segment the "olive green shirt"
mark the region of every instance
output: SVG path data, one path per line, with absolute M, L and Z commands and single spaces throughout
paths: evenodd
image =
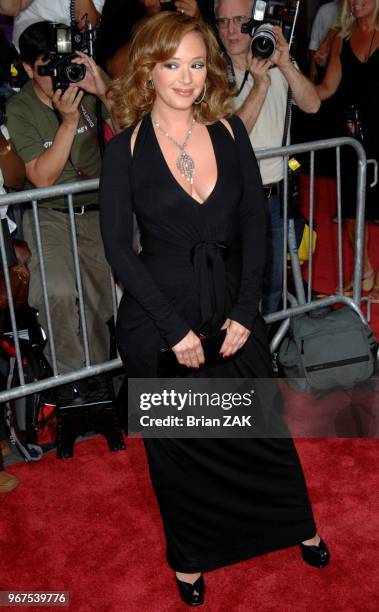
M 56 113 L 39 99 L 34 90 L 32 79 L 23 86 L 19 93 L 10 98 L 7 104 L 7 126 L 13 143 L 20 157 L 27 163 L 35 159 L 51 146 L 59 126 L 59 120 Z M 67 161 L 61 174 L 54 184 L 58 185 L 93 178 L 98 178 L 100 174 L 101 160 L 97 136 L 96 99 L 95 95 L 85 94 L 80 105 L 80 117 L 69 160 Z M 98 200 L 97 192 L 88 192 L 74 196 L 74 205 L 91 204 L 96 204 Z M 67 207 L 67 197 L 60 197 L 49 200 L 42 200 L 41 205 L 51 205 L 55 208 Z M 102 114 L 105 119 L 110 115 L 103 106 Z M 31 184 L 27 183 L 25 188 L 34 188 Z

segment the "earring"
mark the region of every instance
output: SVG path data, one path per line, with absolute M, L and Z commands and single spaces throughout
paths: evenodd
M 195 103 L 193 104 L 197 105 L 201 104 L 204 100 L 207 90 L 207 86 L 205 81 L 204 85 L 204 89 L 201 97 L 193 102 Z
M 155 89 L 154 83 L 152 79 L 148 79 L 146 83 L 147 87 L 151 89 Z

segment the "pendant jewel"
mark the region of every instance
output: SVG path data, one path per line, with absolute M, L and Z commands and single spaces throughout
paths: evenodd
M 153 120 L 154 125 L 174 144 L 179 148 L 181 152 L 177 159 L 176 165 L 178 170 L 182 177 L 186 179 L 191 184 L 193 184 L 193 178 L 195 170 L 195 164 L 193 159 L 185 150 L 192 132 L 195 121 L 193 118 L 191 127 L 188 131 L 185 139 L 183 144 L 178 143 L 175 139 L 171 137 L 169 133 L 162 129 L 159 123 Z
M 194 163 L 192 157 L 188 155 L 185 151 L 182 151 L 177 160 L 176 164 L 179 171 L 182 177 L 183 177 L 193 185 Z

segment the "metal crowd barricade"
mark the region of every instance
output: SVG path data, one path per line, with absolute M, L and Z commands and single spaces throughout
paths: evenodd
M 364 149 L 360 143 L 354 139 L 346 137 L 329 139 L 294 145 L 273 149 L 262 149 L 257 152 L 257 159 L 261 160 L 279 156 L 283 157 L 284 172 L 283 205 L 284 242 L 283 249 L 283 310 L 267 315 L 265 319 L 268 323 L 284 321 L 273 338 L 270 347 L 272 352 L 276 351 L 288 328 L 291 317 L 313 310 L 342 303 L 353 308 L 364 322 L 365 318 L 361 310 L 361 282 L 363 267 L 366 179 L 368 162 L 374 165 L 374 179 L 370 186 L 374 186 L 377 182 L 378 174 L 378 166 L 376 160 L 367 160 Z M 336 174 L 338 262 L 338 290 L 336 294 L 312 301 L 313 253 L 312 247 L 314 219 L 315 153 L 335 148 L 336 158 Z M 289 185 L 287 168 L 290 157 L 309 152 L 310 160 L 309 187 L 309 209 L 308 213 L 309 237 L 308 250 L 309 254 L 308 267 L 308 288 L 306 297 L 298 256 L 294 228 L 294 221 L 288 217 Z M 352 298 L 343 295 L 342 207 L 341 202 L 341 146 L 348 146 L 354 149 L 357 155 L 356 218 L 356 228 L 354 254 L 353 293 Z M 287 283 L 288 276 L 287 261 L 287 253 L 289 249 L 292 271 L 296 296 L 289 295 Z M 286 306 L 289 301 L 290 307 Z
M 307 297 L 305 296 L 294 236 L 293 226 L 288 218 L 288 175 L 284 173 L 284 205 L 283 209 L 284 225 L 283 270 L 283 292 L 284 306 L 282 310 L 265 317 L 267 322 L 283 321 L 271 344 L 272 352 L 276 349 L 288 328 L 290 317 L 318 308 L 342 302 L 352 307 L 364 321 L 360 306 L 361 300 L 361 281 L 363 262 L 364 220 L 364 209 L 367 161 L 363 147 L 352 138 L 339 138 L 257 151 L 258 160 L 282 156 L 285 169 L 291 156 L 306 153 L 310 153 L 309 224 L 310 228 L 309 249 L 309 273 Z M 4 278 L 8 296 L 10 316 L 20 382 L 18 387 L 0 391 L 0 403 L 11 400 L 52 387 L 116 369 L 122 365 L 121 359 L 113 359 L 100 364 L 91 364 L 90 360 L 87 330 L 75 227 L 75 215 L 73 205 L 73 195 L 98 189 L 99 180 L 90 180 L 52 187 L 32 190 L 0 196 L 0 205 L 10 205 L 31 203 L 36 233 L 38 257 L 42 283 L 44 307 L 47 321 L 47 334 L 50 347 L 53 376 L 33 383 L 25 384 L 16 320 L 5 251 L 3 230 L 0 223 L 0 246 L 4 271 Z M 57 370 L 57 363 L 46 279 L 43 248 L 40 232 L 38 202 L 58 196 L 66 196 L 69 216 L 81 327 L 83 331 L 84 367 L 74 372 L 59 374 Z M 337 179 L 336 183 L 338 219 L 339 289 L 337 294 L 312 302 L 312 276 L 313 272 L 312 249 L 312 231 L 314 223 L 314 167 L 315 153 L 335 148 L 336 155 Z M 357 154 L 358 177 L 357 182 L 357 215 L 353 292 L 352 299 L 343 295 L 342 229 L 340 152 L 341 146 L 352 146 Z M 287 250 L 289 245 L 290 249 L 293 274 L 296 288 L 296 297 L 289 294 L 287 288 Z M 110 271 L 110 290 L 112 294 L 113 312 L 116 317 L 117 305 L 116 289 L 113 277 Z M 375 181 L 377 178 L 377 165 L 375 165 Z
M 17 327 L 16 319 L 5 250 L 3 230 L 0 223 L 0 247 L 3 264 L 4 279 L 8 297 L 11 326 L 16 355 L 16 362 L 19 375 L 20 385 L 14 388 L 0 391 L 0 402 L 4 402 L 60 385 L 116 369 L 122 365 L 121 359 L 113 359 L 100 364 L 91 364 L 90 359 L 88 338 L 80 267 L 75 226 L 75 216 L 73 202 L 73 195 L 84 192 L 97 191 L 99 184 L 99 179 L 93 179 L 52 187 L 31 190 L 0 196 L 0 205 L 32 204 L 33 219 L 36 232 L 37 253 L 41 277 L 43 296 L 43 305 L 46 316 L 47 327 L 46 331 L 49 343 L 53 376 L 40 381 L 25 384 L 19 340 L 19 331 Z M 70 232 L 72 241 L 74 266 L 78 296 L 80 324 L 82 335 L 84 354 L 84 367 L 74 372 L 59 374 L 57 368 L 57 361 L 50 309 L 42 240 L 40 231 L 38 202 L 60 196 L 66 196 L 69 215 Z M 109 289 L 112 295 L 113 315 L 116 316 L 117 308 L 116 288 L 111 270 L 109 274 L 110 282 Z

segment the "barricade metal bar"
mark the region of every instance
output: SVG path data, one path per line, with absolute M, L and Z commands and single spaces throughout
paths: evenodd
M 271 341 L 270 346 L 270 350 L 273 355 L 275 353 L 280 343 L 284 338 L 290 326 L 290 317 L 283 319 L 277 331 Z M 292 294 L 288 292 L 287 298 L 289 303 L 292 308 L 298 306 L 298 302 L 296 298 Z M 265 317 L 267 322 L 268 317 Z
M 284 319 L 278 330 L 274 336 L 270 344 L 270 350 L 271 354 L 275 353 L 281 342 L 284 338 L 290 326 L 290 319 L 289 317 L 286 319 Z M 267 319 L 265 316 L 265 320 L 267 321 Z
M 309 219 L 308 223 L 309 227 L 308 252 L 308 281 L 307 300 L 310 304 L 312 297 L 313 268 L 313 238 L 314 216 L 314 177 L 315 159 L 315 155 L 314 151 L 310 151 L 310 171 L 309 194 Z
M 304 285 L 302 277 L 301 268 L 298 256 L 298 252 L 295 229 L 294 219 L 290 218 L 288 221 L 288 246 L 290 254 L 293 280 L 294 282 L 297 300 L 299 304 L 305 304 L 306 301 L 305 296 Z M 286 262 L 287 264 L 287 257 Z
M 369 186 L 372 188 L 373 187 L 377 184 L 378 180 L 378 161 L 370 158 L 371 159 L 367 159 L 367 166 L 369 165 L 373 165 L 374 175 L 373 180 L 370 184 Z
M 365 324 L 366 320 L 360 308 L 351 297 L 335 295 L 312 301 L 311 303 L 307 303 L 288 309 L 279 311 L 271 314 L 264 317 L 266 322 L 270 323 L 293 317 L 315 309 L 333 305 L 339 303 L 341 303 L 351 307 L 359 316 Z
M 301 153 L 308 152 L 312 150 L 317 151 L 322 150 L 326 150 L 331 148 L 335 148 L 339 146 L 348 145 L 355 149 L 358 158 L 366 163 L 366 156 L 363 146 L 355 139 L 348 137 L 340 137 L 342 138 L 337 138 L 315 141 L 308 143 L 303 143 L 295 144 L 269 149 L 257 149 L 255 153 L 258 160 L 271 158 L 272 157 L 281 157 L 287 155 L 296 155 L 296 153 Z
M 337 192 L 337 219 L 338 223 L 337 227 L 338 243 L 338 293 L 343 296 L 343 247 L 342 224 L 342 209 L 341 186 L 341 168 L 340 149 L 339 145 L 336 149 L 336 176 L 337 182 L 336 186 Z
M 356 228 L 354 256 L 354 265 L 353 298 L 356 303 L 360 303 L 361 295 L 361 282 L 363 271 L 364 232 L 365 230 L 365 220 L 364 216 L 365 208 L 366 178 L 366 172 L 367 166 L 365 161 L 359 160 L 358 165 L 357 190 Z
M 288 278 L 288 267 L 287 262 L 288 242 L 287 238 L 288 218 L 288 160 L 289 158 L 287 154 L 283 159 L 284 169 L 284 183 L 283 206 L 283 234 L 284 232 L 283 241 L 283 307 L 286 308 L 287 306 Z
M 79 304 L 79 312 L 83 344 L 85 364 L 88 368 L 90 364 L 89 348 L 88 341 L 87 325 L 85 313 L 83 294 L 83 289 L 81 275 L 76 231 L 75 216 L 73 205 L 73 199 L 72 194 L 68 194 L 67 197 L 69 212 L 70 229 L 73 248 L 73 257 Z
M 16 359 L 20 381 L 20 385 L 24 385 L 25 383 L 22 365 L 22 360 L 17 329 L 17 325 L 14 307 L 14 303 L 10 279 L 7 256 L 5 246 L 4 234 L 2 224 L 0 219 L 0 245 L 3 267 L 3 273 L 8 300 L 12 331 L 14 338 L 14 343 L 16 351 Z
M 41 237 L 39 213 L 38 208 L 38 204 L 36 200 L 32 200 L 32 204 L 33 218 L 36 235 L 36 240 L 40 271 L 44 306 L 46 318 L 48 342 L 49 342 L 51 359 L 52 363 L 51 364 L 54 376 L 58 376 L 55 343 L 52 324 L 46 276 L 46 272 L 44 256 Z
M 45 200 L 54 197 L 63 196 L 84 192 L 97 190 L 99 186 L 99 179 L 91 179 L 84 181 L 78 181 L 71 183 L 49 187 L 40 188 L 21 191 L 16 193 L 4 194 L 0 196 L 1 205 L 6 205 L 21 204 L 35 200 Z
M 122 367 L 122 363 L 121 359 L 114 359 L 102 364 L 98 364 L 83 368 L 77 371 L 59 375 L 56 377 L 52 377 L 10 389 L 1 392 L 0 397 L 1 402 L 4 402 L 16 399 L 27 395 L 45 390 L 81 379 L 111 371 L 116 369 Z

